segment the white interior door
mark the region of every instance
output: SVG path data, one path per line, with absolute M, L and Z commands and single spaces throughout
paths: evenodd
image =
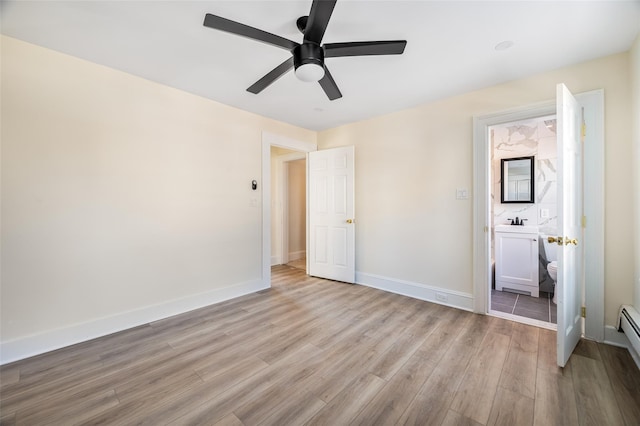
M 582 335 L 582 326 L 581 315 L 583 276 L 582 259 L 582 217 L 582 197 L 583 193 L 582 180 L 582 108 L 565 85 L 559 84 L 557 88 L 557 120 L 558 166 L 558 242 L 560 246 L 558 250 L 557 310 L 558 314 L 557 335 L 557 362 L 560 367 L 564 367 Z
M 354 206 L 354 146 L 344 147 L 310 152 L 308 157 L 309 205 L 309 246 L 308 265 L 309 275 L 351 283 L 355 283 L 355 229 Z

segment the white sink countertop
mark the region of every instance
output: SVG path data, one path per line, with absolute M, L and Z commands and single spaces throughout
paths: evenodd
M 495 225 L 495 232 L 515 233 L 538 234 L 538 226 L 528 225 Z

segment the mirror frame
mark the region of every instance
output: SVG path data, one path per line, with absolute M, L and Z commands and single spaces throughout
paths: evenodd
M 501 159 L 501 178 L 500 185 L 501 199 L 501 203 L 505 204 L 508 203 L 535 203 L 534 199 L 535 195 L 534 191 L 535 187 L 534 180 L 535 175 L 534 170 L 534 156 L 527 156 L 529 157 L 506 158 Z M 505 163 L 509 164 L 507 163 L 510 161 L 519 161 L 523 160 L 530 160 L 530 172 L 529 179 L 530 183 L 529 192 L 529 197 L 525 200 L 512 200 L 506 199 L 507 191 L 505 191 Z

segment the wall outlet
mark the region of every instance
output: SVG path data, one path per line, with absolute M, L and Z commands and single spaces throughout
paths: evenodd
M 543 218 L 548 218 L 549 216 L 549 209 L 540 209 L 540 217 Z
M 448 298 L 447 294 L 440 292 L 436 292 L 436 298 L 438 301 L 447 302 Z

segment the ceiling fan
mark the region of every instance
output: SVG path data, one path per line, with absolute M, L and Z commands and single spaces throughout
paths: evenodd
M 407 40 L 351 42 L 321 44 L 324 33 L 328 24 L 337 0 L 313 0 L 309 15 L 298 18 L 296 22 L 298 29 L 305 35 L 301 44 L 259 29 L 211 14 L 205 14 L 204 26 L 245 37 L 291 51 L 292 56 L 268 73 L 247 89 L 250 93 L 258 94 L 294 67 L 296 76 L 302 81 L 313 82 L 317 81 L 331 101 L 343 97 L 324 61 L 325 58 L 352 56 L 403 54 Z

